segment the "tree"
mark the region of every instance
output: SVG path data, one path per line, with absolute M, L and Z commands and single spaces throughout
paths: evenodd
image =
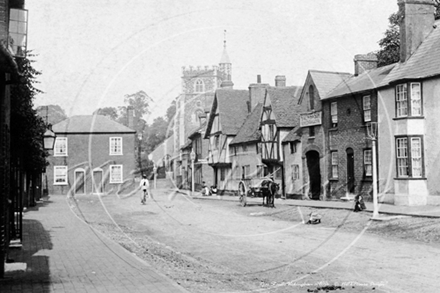
M 46 123 L 46 116 L 47 118 L 47 123 L 51 124 L 52 125 L 56 124 L 66 119 L 67 119 L 67 115 L 65 113 L 64 109 L 63 109 L 58 105 L 44 105 L 46 106 L 41 106 L 37 107 L 36 111 L 38 116 L 41 117 Z
M 166 120 L 162 117 L 155 118 L 152 124 L 148 129 L 146 144 L 146 149 L 148 153 L 150 153 L 159 145 L 165 140 L 167 132 L 168 124 Z
M 11 147 L 11 162 L 17 166 L 20 166 L 25 172 L 40 172 L 47 164 L 46 158 L 48 154 L 42 148 L 42 138 L 46 128 L 45 121 L 38 115 L 33 105 L 33 101 L 36 95 L 42 92 L 33 86 L 36 81 L 36 77 L 41 74 L 32 67 L 32 61 L 27 58 L 16 58 L 18 67 L 22 73 L 22 83 L 11 85 Z M 34 57 L 34 55 L 28 54 L 29 57 Z
M 379 42 L 380 50 L 376 54 L 378 58 L 378 65 L 379 67 L 387 65 L 398 62 L 400 59 L 400 22 L 404 16 L 402 14 L 399 10 L 398 12 L 392 14 L 389 18 L 389 26 L 385 33 L 383 38 Z M 440 19 L 440 0 L 434 0 L 435 12 L 435 19 Z
M 93 112 L 93 115 L 101 115 L 106 116 L 115 121 L 118 119 L 118 109 L 114 107 L 103 107 L 105 108 L 100 108 Z

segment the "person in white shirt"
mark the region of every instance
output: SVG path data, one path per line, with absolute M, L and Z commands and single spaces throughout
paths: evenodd
M 141 194 L 141 203 L 145 205 L 146 199 L 147 194 L 149 194 L 149 182 L 146 175 L 143 175 L 143 177 L 141 181 L 140 182 L 140 187 L 142 191 Z

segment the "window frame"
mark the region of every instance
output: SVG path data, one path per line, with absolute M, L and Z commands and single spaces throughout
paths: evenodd
M 425 175 L 424 158 L 424 135 L 410 135 L 406 136 L 395 136 L 395 153 L 396 175 L 396 179 L 423 179 Z M 418 152 L 418 156 L 415 158 L 416 150 L 413 144 L 415 140 L 419 140 Z M 399 147 L 398 140 L 402 141 L 405 140 L 405 144 Z M 406 152 L 406 156 L 399 155 L 404 149 Z M 415 169 L 418 164 L 419 175 L 415 175 L 417 169 Z M 405 160 L 406 165 L 400 164 L 399 159 L 403 162 Z M 403 168 L 406 168 L 406 174 L 402 174 Z M 417 159 L 420 163 L 415 163 Z
M 294 141 L 289 143 L 290 149 L 290 154 L 293 154 L 297 152 L 297 143 L 298 145 L 297 141 Z
M 109 137 L 109 155 L 112 156 L 123 155 L 123 141 L 122 137 Z M 117 149 L 118 143 L 120 146 L 120 150 Z M 114 140 L 115 144 L 112 143 Z M 112 147 L 115 146 L 116 148 Z M 119 140 L 119 144 L 118 142 Z
M 366 177 L 372 177 L 373 169 L 373 162 L 372 153 L 372 149 L 368 148 L 370 149 L 364 149 L 363 152 L 363 157 L 364 175 Z M 370 167 L 370 171 L 368 171 L 368 167 Z M 369 163 L 368 161 L 369 158 Z
M 291 175 L 292 181 L 298 180 L 300 179 L 299 176 L 299 165 L 297 164 L 292 164 L 291 167 Z
M 422 82 L 407 82 L 395 85 L 395 118 L 400 118 L 419 117 L 423 117 L 424 113 L 423 108 L 423 86 Z M 417 90 L 415 90 L 415 86 L 419 86 Z M 419 95 L 415 95 L 416 92 Z M 415 107 L 416 104 L 419 107 Z
M 201 79 L 197 79 L 194 84 L 194 92 L 197 93 L 203 93 L 205 90 L 205 85 L 203 80 Z
M 335 128 L 337 127 L 338 123 L 338 108 L 337 101 L 330 103 L 330 122 L 332 127 Z
M 54 147 L 54 156 L 59 157 L 64 157 L 68 156 L 68 138 L 66 137 L 56 137 Z M 57 145 L 62 144 L 62 141 L 64 141 L 65 147 L 65 152 L 60 152 L 59 149 L 62 149 Z
M 56 185 L 68 185 L 68 168 L 67 166 L 63 166 L 58 165 L 54 166 L 53 184 Z M 63 170 L 63 173 L 65 174 L 58 174 L 60 173 L 56 170 Z M 57 179 L 62 179 L 62 181 L 57 181 Z
M 109 183 L 112 184 L 116 184 L 123 183 L 123 165 L 121 164 L 116 164 L 112 165 L 109 165 Z M 120 168 L 120 178 L 116 180 L 115 179 L 113 175 L 114 175 L 114 171 L 112 170 L 115 168 Z
M 366 122 L 370 122 L 372 121 L 372 117 L 371 100 L 371 95 L 366 95 L 362 97 L 363 118 L 363 121 Z M 368 100 L 368 103 L 365 102 Z M 368 117 L 370 118 L 367 118 Z
M 330 152 L 330 158 L 331 174 L 331 178 L 334 179 L 339 179 L 339 167 L 338 169 L 339 163 L 339 158 L 338 151 L 336 150 Z

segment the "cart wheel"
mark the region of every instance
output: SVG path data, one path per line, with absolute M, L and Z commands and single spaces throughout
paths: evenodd
M 244 183 L 242 182 L 240 182 L 238 188 L 239 201 L 244 208 L 246 205 L 247 199 L 246 201 L 247 193 L 247 189 Z

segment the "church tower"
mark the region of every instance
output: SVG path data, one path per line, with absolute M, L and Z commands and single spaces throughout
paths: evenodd
M 226 31 L 225 29 L 224 47 L 221 59 L 219 64 L 220 68 L 220 70 L 223 74 L 223 78 L 222 82 L 220 86 L 223 88 L 228 88 L 232 89 L 233 87 L 233 83 L 231 79 L 232 69 L 232 65 L 228 56 L 226 48 Z

